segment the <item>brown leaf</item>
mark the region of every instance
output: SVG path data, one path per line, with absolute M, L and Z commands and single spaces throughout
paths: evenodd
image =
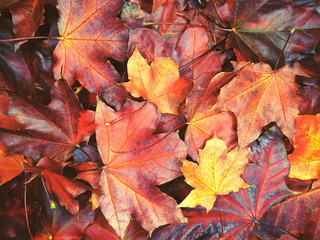
M 320 15 L 308 8 L 302 8 L 290 5 L 290 3 L 297 2 L 284 0 L 275 1 L 271 0 L 264 0 L 262 1 L 232 1 L 232 8 L 233 16 L 231 20 L 232 33 L 228 41 L 228 45 L 234 48 L 238 60 L 254 61 L 255 62 L 264 61 L 274 67 L 280 55 L 283 55 L 285 59 L 293 53 L 302 53 L 312 49 L 320 38 Z M 290 34 L 292 34 L 287 44 L 286 42 Z M 283 53 L 281 51 L 285 44 L 286 44 Z
M 33 158 L 38 160 L 44 156 L 58 159 L 62 161 L 66 160 L 68 155 L 79 143 L 88 139 L 95 129 L 94 120 L 94 113 L 91 111 L 84 111 L 77 97 L 65 80 L 58 80 L 54 86 L 51 93 L 52 97 L 52 101 L 47 107 L 33 102 L 26 98 L 9 91 L 2 91 L 10 96 L 10 107 L 6 114 L 14 118 L 20 123 L 25 125 L 25 131 L 18 131 L 0 130 L 0 141 L 5 145 L 9 152 L 19 153 Z
M 3 8 L 8 7 L 12 5 L 20 3 L 20 2 L 24 0 L 2 0 L 0 3 L 0 8 Z
M 25 96 L 30 97 L 39 103 L 47 104 L 50 100 L 50 90 L 55 81 L 53 77 L 53 57 L 52 55 L 53 47 L 46 44 L 46 43 L 38 41 L 29 41 L 21 46 L 15 52 L 15 47 L 13 42 L 0 42 L 1 51 L 0 56 L 3 61 L 1 61 L 0 76 L 0 82 L 5 82 L 5 87 L 3 88 L 9 89 L 22 94 Z M 10 39 L 15 37 L 12 31 L 12 23 L 0 15 L 0 38 L 5 39 Z
M 187 223 L 168 225 L 161 229 L 156 230 L 150 239 L 197 239 L 197 235 L 207 239 L 249 239 L 253 227 L 258 226 L 265 212 L 270 208 L 292 193 L 287 187 L 285 183 L 285 179 L 289 172 L 289 163 L 286 156 L 286 151 L 282 142 L 283 137 L 278 129 L 273 127 L 266 132 L 256 141 L 250 146 L 248 158 L 252 164 L 246 167 L 245 171 L 242 178 L 252 186 L 245 189 L 240 189 L 239 192 L 233 192 L 227 195 L 218 196 L 213 209 L 207 213 L 201 209 L 187 209 L 183 214 L 189 218 Z
M 142 57 L 146 59 L 149 65 L 153 61 L 155 57 L 171 57 L 175 51 L 174 46 L 169 43 L 156 32 L 153 30 L 143 28 L 134 29 L 130 30 L 130 34 L 128 50 L 128 55 L 131 56 L 136 48 L 137 48 Z
M 221 112 L 213 107 L 216 103 L 219 89 L 230 81 L 246 64 L 239 64 L 236 69 L 232 72 L 225 73 L 225 72 L 217 74 L 210 82 L 207 88 L 202 88 L 195 85 L 190 93 L 186 101 L 186 115 L 188 122 L 188 126 L 186 131 L 185 140 L 188 149 L 188 153 L 195 161 L 199 162 L 199 156 L 198 149 L 202 149 L 207 141 L 215 135 L 219 138 L 225 141 L 229 151 L 237 145 L 236 120 L 234 116 L 231 112 Z
M 34 36 L 35 33 L 39 26 L 43 21 L 44 6 L 42 0 L 24 0 L 17 4 L 13 5 L 10 9 L 12 14 L 13 28 L 14 33 L 16 38 L 20 38 Z M 26 41 L 21 41 L 16 43 L 15 47 L 16 49 Z
M 40 223 L 41 231 L 37 233 L 34 237 L 35 240 L 42 240 L 55 239 L 59 240 L 66 239 L 80 239 L 83 237 L 85 230 L 88 225 L 93 223 L 95 215 L 96 214 L 91 212 L 91 206 L 88 206 L 82 210 L 80 212 L 78 216 L 73 215 L 68 212 L 62 207 L 58 203 L 52 202 L 51 209 L 47 210 L 50 212 L 50 218 L 42 218 Z
M 180 38 L 177 47 L 177 58 L 174 59 L 179 62 L 179 66 L 181 67 L 190 62 L 194 60 L 202 54 L 209 50 L 209 46 L 208 39 L 205 29 L 201 28 L 193 27 L 188 27 L 183 33 Z M 180 73 L 182 78 L 183 77 L 194 81 L 194 83 L 203 88 L 205 88 L 209 85 L 210 81 L 217 73 L 221 71 L 221 63 L 220 59 L 221 55 L 221 52 L 215 52 L 211 51 L 204 56 L 200 58 L 189 66 L 183 69 Z M 199 24 L 197 16 L 189 24 Z
M 71 0 L 66 1 L 60 0 L 57 7 L 60 14 L 60 18 L 58 24 L 59 32 L 62 38 L 58 44 L 54 52 L 57 62 L 54 68 L 55 78 L 58 79 L 62 77 L 72 84 L 75 78 L 92 93 L 99 94 L 105 89 L 120 81 L 119 74 L 107 59 L 110 57 L 121 61 L 125 59 L 128 39 L 128 29 L 119 19 L 115 17 L 119 12 L 124 4 L 124 0 L 106 0 L 108 1 L 96 0 L 91 2 L 87 2 Z
M 79 205 L 76 199 L 75 198 L 87 190 L 87 189 L 82 186 L 75 181 L 71 179 L 69 179 L 61 175 L 55 173 L 48 170 L 45 170 L 41 172 L 39 176 L 40 176 L 45 180 L 45 184 L 50 195 L 52 193 L 56 195 L 61 205 L 67 209 L 70 213 L 77 215 L 79 211 Z
M 100 206 L 99 199 L 100 195 L 102 194 L 101 187 L 99 181 L 101 173 L 100 173 L 99 169 L 95 170 L 97 167 L 91 162 L 84 162 L 73 166 L 78 172 L 76 179 L 81 179 L 89 183 L 91 187 L 98 191 L 93 191 L 91 197 L 92 207 L 92 211 L 93 211 Z
M 318 222 L 319 218 L 320 210 L 320 205 L 319 201 L 320 195 L 320 189 L 299 195 L 288 200 L 277 204 L 267 211 L 261 220 L 264 224 L 271 225 L 278 228 L 283 229 L 290 233 L 303 239 L 317 239 L 319 235 L 320 231 L 320 227 Z M 253 233 L 263 239 L 279 239 L 283 236 L 283 232 L 275 230 L 264 228 L 261 226 L 257 226 L 257 228 Z M 282 239 L 289 239 L 287 238 L 281 238 Z M 290 217 L 287 215 L 290 214 Z
M 38 171 L 40 172 L 39 176 L 43 178 L 47 189 L 49 194 L 55 194 L 58 199 L 60 204 L 68 210 L 72 214 L 78 215 L 79 211 L 79 206 L 78 202 L 75 198 L 79 196 L 79 195 L 87 190 L 83 185 L 76 181 L 68 178 L 62 175 L 62 171 L 64 167 L 67 163 L 62 163 L 59 161 L 51 159 L 45 157 L 40 160 L 36 167 L 30 171 Z
M 185 19 L 177 14 L 175 13 L 179 13 L 183 8 L 181 5 L 177 4 L 176 0 L 167 0 L 164 4 L 157 9 L 151 16 L 146 18 L 144 22 L 161 22 L 174 23 L 169 25 L 163 24 L 155 25 L 154 30 L 158 32 L 160 36 L 161 36 L 170 43 L 174 46 L 176 46 L 178 42 L 181 35 L 186 28 L 185 22 L 186 23 L 187 23 L 186 19 Z

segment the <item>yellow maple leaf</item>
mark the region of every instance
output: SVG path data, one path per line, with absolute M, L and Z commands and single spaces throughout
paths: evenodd
M 207 211 L 211 210 L 218 195 L 225 195 L 231 192 L 237 192 L 241 188 L 245 188 L 250 186 L 239 176 L 243 173 L 248 161 L 247 157 L 248 153 L 248 149 L 241 149 L 239 152 L 236 148 L 227 153 L 227 147 L 224 141 L 214 137 L 206 142 L 206 145 L 203 150 L 199 149 L 200 160 L 199 165 L 195 163 L 185 160 L 183 162 L 182 171 L 186 179 L 185 181 L 190 185 L 195 188 L 179 206 L 180 207 L 195 207 L 198 205 L 205 207 Z
M 291 166 L 290 171 L 289 177 L 294 178 L 302 179 L 303 180 L 318 179 L 320 174 L 320 113 L 315 116 L 310 116 L 306 115 L 304 116 L 298 116 L 296 119 L 296 124 L 297 128 L 295 140 L 295 149 L 293 153 L 288 156 L 289 161 Z
M 153 103 L 157 106 L 159 113 L 167 113 L 178 114 L 178 108 L 181 102 L 185 100 L 192 86 L 192 82 L 180 77 L 179 74 L 179 64 L 174 62 L 170 57 L 155 57 L 150 66 L 148 64 L 146 60 L 142 57 L 137 48 L 136 48 L 128 61 L 127 68 L 130 81 L 122 84 L 134 97 L 142 97 Z

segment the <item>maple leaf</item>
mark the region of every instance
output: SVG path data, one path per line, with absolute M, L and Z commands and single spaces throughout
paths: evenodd
M 302 85 L 300 89 L 301 93 L 299 104 L 299 114 L 302 115 L 315 115 L 320 112 L 320 83 L 319 79 L 311 77 L 309 78 L 297 76 L 297 81 L 299 85 Z
M 39 26 L 43 21 L 44 1 L 40 0 L 24 0 L 19 3 L 12 6 L 10 8 L 12 14 L 13 28 L 14 33 L 16 38 L 20 38 L 34 36 L 35 33 Z M 17 42 L 15 47 L 16 49 L 26 41 Z M 28 22 L 28 24 L 24 23 Z
M 87 163 L 91 161 L 91 164 L 101 165 L 102 163 L 102 161 L 98 151 L 96 148 L 86 144 L 86 145 L 81 146 L 81 148 L 76 148 L 73 152 L 73 156 L 74 164 L 70 164 L 73 166 L 71 167 L 78 166 L 75 164 L 83 163 Z
M 296 119 L 297 130 L 294 145 L 295 149 L 293 153 L 288 156 L 290 163 L 291 167 L 289 177 L 296 178 L 304 180 L 313 179 L 318 179 L 320 175 L 320 126 L 320 113 L 315 116 L 311 116 L 307 115 L 299 116 Z
M 317 238 L 319 231 L 319 178 L 319 138 L 319 43 L 320 29 L 319 0 L 263 0 L 255 1 L 233 0 L 130 0 L 93 0 L 89 1 L 63 0 L 1 0 L 0 5 L 0 167 L 0 224 L 4 239 L 28 238 L 28 231 L 31 239 L 145 239 L 148 235 L 153 239 L 268 239 Z M 237 151 L 244 152 L 249 143 L 248 165 L 242 174 L 219 178 L 228 164 L 228 157 Z M 202 185 L 194 182 L 202 180 L 221 182 L 228 194 L 209 187 L 207 202 L 190 198 L 198 193 Z M 233 70 L 229 59 L 248 60 L 261 63 L 237 62 Z M 231 189 L 238 180 L 252 187 Z M 309 180 L 287 177 L 290 166 L 286 157 L 289 151 L 291 164 L 290 177 L 305 177 Z M 238 133 L 240 147 L 234 150 Z M 284 198 L 297 191 L 302 195 Z M 275 122 L 288 138 L 275 126 L 268 130 Z M 179 160 L 187 157 L 197 163 Z M 210 146 L 219 141 L 223 147 Z M 246 164 L 234 159 L 234 165 Z M 180 210 L 177 203 L 188 206 Z M 205 208 L 188 208 L 202 204 Z M 209 177 L 198 172 L 210 172 Z M 125 63 L 131 55 L 127 70 Z M 190 165 L 191 173 L 185 170 Z M 153 26 L 153 30 L 142 26 Z M 94 122 L 95 110 L 97 127 Z M 211 155 L 207 160 L 204 154 Z M 181 166 L 186 176 L 182 175 Z
M 14 131 L 19 130 L 24 130 L 25 128 L 25 126 L 17 121 L 12 117 L 0 112 L 0 128 L 2 128 L 12 130 Z
M 83 209 L 78 216 L 73 215 L 68 212 L 56 202 L 51 201 L 51 206 L 47 206 L 43 211 L 46 211 L 49 217 L 45 218 L 43 215 L 40 223 L 42 227 L 40 230 L 34 237 L 35 240 L 54 239 L 81 239 L 86 228 L 90 224 L 94 222 L 95 213 L 91 213 L 91 207 L 90 205 Z
M 30 97 L 34 100 L 43 103 L 48 103 L 48 98 L 51 87 L 54 83 L 52 68 L 52 47 L 50 47 L 46 44 L 42 42 L 28 42 L 24 44 L 17 50 L 15 50 L 15 45 L 11 42 L 0 42 L 1 51 L 0 56 L 0 82 L 4 83 L 5 88 L 18 92 L 26 96 Z M 0 38 L 9 39 L 14 37 L 12 30 L 12 23 L 0 15 Z
M 0 4 L 0 9 L 2 8 L 9 7 L 10 11 L 12 15 L 13 30 L 16 38 L 21 38 L 33 36 L 38 28 L 41 23 L 42 25 L 44 18 L 43 14 L 44 12 L 44 4 L 50 4 L 55 5 L 54 0 L 3 0 Z M 28 40 L 20 41 L 15 43 L 15 50 L 17 50 L 21 45 Z M 28 22 L 28 24 L 24 23 Z
M 99 151 L 105 166 L 101 174 L 100 184 L 104 193 L 100 198 L 100 204 L 102 212 L 110 224 L 122 239 L 124 235 L 124 232 L 130 221 L 132 215 L 134 214 L 144 229 L 150 232 L 158 226 L 173 222 L 180 222 L 184 220 L 183 216 L 175 201 L 160 191 L 155 186 L 171 180 L 181 175 L 179 157 L 183 158 L 186 157 L 186 150 L 183 142 L 181 141 L 176 133 L 172 133 L 163 140 L 164 134 L 154 135 L 155 128 L 160 117 L 157 113 L 156 108 L 152 103 L 141 103 L 133 102 L 129 100 L 120 112 L 115 112 L 101 101 L 98 101 L 96 117 L 97 132 L 97 142 Z
M 298 105 L 299 95 L 298 86 L 295 81 L 295 76 L 298 74 L 304 75 L 303 71 L 296 65 L 292 68 L 286 66 L 274 72 L 269 65 L 264 63 L 258 63 L 256 64 L 246 65 L 238 74 L 235 78 L 231 80 L 228 84 L 221 88 L 221 92 L 218 98 L 217 107 L 222 110 L 234 112 L 237 118 L 239 145 L 243 148 L 256 139 L 260 134 L 262 127 L 274 121 L 289 139 L 293 140 L 295 133 L 295 118 L 298 114 Z
M 185 6 L 175 0 L 168 0 L 148 17 L 145 18 L 145 24 L 148 25 L 148 22 L 163 22 L 174 23 L 176 24 L 165 25 L 161 24 L 154 27 L 154 30 L 158 32 L 160 36 L 161 36 L 170 43 L 174 46 L 176 46 L 178 42 L 181 35 L 187 26 L 187 22 L 185 18 L 176 14 L 183 10 Z
M 85 230 L 84 235 L 89 239 L 99 239 L 104 240 L 102 239 L 118 240 L 120 239 L 117 235 L 113 228 L 110 226 L 104 217 L 99 211 L 96 215 L 95 221 L 94 223 L 89 225 Z M 145 240 L 148 234 L 135 219 L 132 219 L 129 224 L 124 235 L 124 240 Z
M 288 5 L 289 1 L 266 0 L 260 1 L 233 1 L 233 8 L 234 16 L 231 24 L 233 33 L 228 40 L 229 46 L 233 47 L 237 56 L 238 60 L 256 61 L 263 61 L 269 63 L 274 66 L 280 54 L 282 49 L 286 42 L 290 33 L 294 31 L 287 45 L 284 50 L 283 55 L 285 58 L 294 52 L 301 52 L 314 47 L 320 36 L 320 15 L 307 8 L 299 8 Z
M 25 126 L 17 121 L 12 117 L 11 117 L 6 114 L 2 113 L 8 111 L 10 105 L 9 96 L 9 95 L 5 93 L 1 95 L 0 98 L 2 102 L 0 108 L 0 128 L 3 128 L 15 131 L 18 130 L 25 130 Z
M 206 141 L 215 135 L 226 142 L 229 150 L 237 145 L 236 120 L 234 116 L 231 112 L 222 112 L 212 109 L 217 100 L 218 90 L 232 79 L 246 64 L 239 64 L 234 71 L 226 73 L 219 73 L 212 79 L 206 88 L 202 88 L 195 85 L 188 97 L 186 101 L 186 115 L 188 122 L 188 126 L 186 131 L 185 140 L 188 149 L 188 153 L 195 161 L 199 162 L 199 155 L 198 150 L 204 147 Z
M 307 193 L 299 195 L 286 201 L 278 203 L 267 211 L 264 215 L 260 221 L 268 225 L 273 225 L 278 228 L 285 229 L 288 235 L 291 234 L 301 237 L 301 239 L 316 239 L 319 235 L 320 228 L 318 222 L 320 211 L 320 204 L 319 200 L 320 194 L 320 189 L 316 189 Z M 279 231 L 263 228 L 263 226 L 257 226 L 254 232 L 255 235 L 260 237 L 263 239 L 279 239 L 285 233 Z M 290 213 L 290 217 L 288 217 L 288 213 Z
M 110 57 L 121 61 L 125 59 L 128 39 L 128 29 L 119 19 L 115 17 L 119 12 L 124 4 L 124 0 L 96 0 L 92 2 L 87 2 L 71 0 L 66 1 L 60 0 L 57 5 L 60 15 L 58 26 L 61 38 L 54 52 L 57 62 L 54 67 L 55 78 L 58 79 L 62 77 L 71 83 L 76 79 L 92 93 L 99 93 L 121 80 L 119 74 L 107 59 Z
M 4 0 L 0 2 L 0 9 L 11 6 L 12 5 L 20 2 L 23 0 Z
M 158 133 L 167 133 L 173 131 L 180 128 L 180 127 L 185 125 L 186 123 L 185 117 L 183 115 L 165 114 L 161 114 L 161 116 L 157 126 L 156 131 Z
M 10 102 L 10 98 L 8 93 L 4 92 L 1 94 L 0 95 L 0 128 L 2 128 L 12 130 L 14 131 L 19 130 L 25 130 L 25 126 L 17 121 L 14 118 L 3 113 L 9 110 Z
M 188 222 L 180 224 L 170 225 L 158 231 L 155 231 L 151 238 L 154 239 L 196 239 L 205 236 L 209 238 L 218 239 L 223 237 L 225 239 L 247 239 L 253 227 L 259 224 L 265 212 L 271 207 L 279 202 L 284 198 L 292 193 L 287 187 L 285 183 L 285 179 L 289 172 L 289 163 L 287 159 L 286 152 L 282 142 L 283 136 L 277 128 L 273 127 L 266 132 L 256 141 L 250 145 L 248 159 L 252 164 L 246 167 L 245 171 L 241 178 L 252 186 L 245 189 L 241 189 L 237 192 L 233 192 L 227 195 L 218 196 L 212 210 L 207 213 L 196 209 L 190 209 L 194 214 L 185 214 L 188 218 Z
M 0 185 L 10 180 L 20 174 L 20 173 L 24 171 L 23 162 L 23 158 L 19 155 L 16 154 L 11 156 L 6 154 L 5 148 L 4 147 L 2 143 L 0 143 L 0 169 L 1 173 L 0 178 Z
M 96 171 L 92 172 L 90 172 L 87 170 L 94 169 L 97 167 L 91 162 L 84 162 L 73 166 L 78 172 L 76 179 L 81 179 L 89 183 L 94 189 L 99 191 L 92 191 L 91 201 L 92 203 L 92 211 L 93 211 L 100 206 L 99 200 L 100 196 L 102 193 L 100 183 L 99 185 L 100 172 Z
M 148 233 L 148 232 L 141 227 L 140 223 L 133 219 L 128 226 L 125 233 L 125 237 L 124 240 L 145 240 L 149 234 Z
M 39 176 L 43 178 L 47 189 L 49 194 L 55 194 L 58 199 L 60 204 L 64 207 L 71 213 L 77 215 L 79 211 L 79 205 L 76 199 L 74 199 L 87 190 L 82 184 L 72 179 L 70 179 L 62 175 L 62 171 L 67 163 L 63 163 L 59 161 L 51 159 L 47 157 L 40 159 L 40 160 L 35 168 L 27 169 L 33 172 L 39 172 Z
M 248 158 L 250 162 L 255 163 L 246 168 L 242 178 L 252 186 L 244 190 L 242 189 L 236 193 L 232 193 L 226 196 L 222 196 L 218 199 L 214 209 L 221 213 L 222 220 L 225 225 L 223 228 L 225 232 L 223 237 L 234 236 L 243 236 L 244 239 L 249 233 L 250 227 L 254 225 L 256 220 L 259 221 L 268 208 L 274 205 L 292 193 L 287 187 L 285 183 L 285 179 L 289 172 L 289 163 L 287 159 L 286 151 L 282 142 L 283 136 L 277 127 L 273 127 L 266 132 L 256 141 L 250 146 Z M 234 226 L 232 229 L 230 226 Z
M 152 13 L 154 13 L 160 6 L 164 4 L 167 0 L 154 0 L 153 2 Z
M 100 211 L 96 213 L 96 214 L 94 222 L 86 227 L 84 231 L 84 235 L 88 238 L 86 239 L 102 239 L 100 240 L 106 239 L 115 240 L 119 240 L 119 239 L 115 231 L 114 230 L 108 223 L 101 212 Z
M 160 57 L 171 57 L 175 51 L 174 46 L 170 44 L 156 32 L 153 30 L 141 28 L 137 28 L 139 29 L 134 29 L 130 30 L 128 51 L 128 55 L 132 55 L 135 49 L 137 48 L 140 54 L 146 59 L 149 64 L 154 60 L 155 56 Z
M 23 184 L 25 178 L 21 177 L 18 177 L 7 183 L 0 186 L 0 192 L 1 196 L 0 201 L 0 208 L 1 212 L 0 217 L 0 225 L 1 239 L 22 239 L 26 236 L 27 232 L 27 227 L 25 223 L 26 217 L 26 210 L 28 213 L 28 217 L 30 221 L 30 225 L 34 225 L 31 223 L 35 222 L 40 213 L 40 205 L 36 202 L 24 202 L 23 195 L 25 184 Z M 30 197 L 29 193 L 27 197 Z
M 121 85 L 115 85 L 111 87 L 102 92 L 101 96 L 109 105 L 114 107 L 116 110 L 120 110 L 123 106 L 129 94 L 125 87 Z
M 64 161 L 70 152 L 83 141 L 87 140 L 94 131 L 95 127 L 94 122 L 94 112 L 83 109 L 77 97 L 65 80 L 58 80 L 55 84 L 51 92 L 52 100 L 49 106 L 44 106 L 31 101 L 26 98 L 9 91 L 1 91 L 1 94 L 8 94 L 10 97 L 10 106 L 6 113 L 8 115 L 15 118 L 20 123 L 25 125 L 25 131 L 20 131 L 0 130 L 0 141 L 6 146 L 8 153 L 13 152 L 28 156 L 38 160 L 44 156 L 46 156 Z
M 227 35 L 229 35 L 229 31 L 226 29 L 229 27 L 225 18 L 220 16 L 223 15 L 219 11 L 221 7 L 228 6 L 229 3 L 230 5 L 230 1 L 218 0 L 214 0 L 216 1 L 202 1 L 205 8 L 201 8 L 197 10 L 193 11 L 198 15 L 200 24 L 205 28 L 208 38 L 210 43 L 214 43 L 223 42 L 223 44 L 226 39 Z
M 207 37 L 205 29 L 192 27 L 188 27 L 183 33 L 180 38 L 177 47 L 177 56 L 175 60 L 179 63 L 181 67 L 190 62 L 194 60 L 202 54 L 209 50 L 208 37 Z M 204 88 L 206 88 L 210 82 L 210 81 L 217 73 L 221 71 L 221 52 L 215 52 L 211 51 L 201 58 L 196 61 L 188 67 L 184 68 L 180 73 L 182 77 L 193 80 L 195 84 L 196 84 Z M 191 22 L 191 24 L 198 24 L 198 19 L 196 16 Z
M 145 0 L 134 0 L 130 1 L 138 4 L 139 4 L 143 10 L 144 11 L 147 13 L 151 13 L 153 5 L 153 1 Z
M 200 150 L 200 161 L 198 165 L 185 159 L 183 162 L 182 171 L 186 179 L 185 181 L 190 185 L 195 188 L 182 203 L 179 204 L 179 207 L 194 207 L 198 205 L 204 206 L 208 211 L 211 210 L 218 195 L 225 195 L 231 192 L 236 192 L 241 188 L 245 188 L 251 186 L 246 183 L 243 180 L 240 176 L 243 172 L 248 162 L 247 156 L 248 152 L 245 148 L 239 151 L 235 149 L 227 153 L 227 147 L 225 142 L 216 137 L 214 137 L 206 142 L 204 149 Z
M 157 106 L 160 113 L 167 113 L 178 114 L 178 108 L 181 102 L 185 100 L 192 85 L 192 83 L 185 79 L 179 77 L 178 64 L 174 62 L 171 58 L 159 57 L 155 57 L 150 67 L 147 62 L 141 55 L 137 49 L 136 49 L 128 62 L 128 74 L 130 82 L 122 83 L 128 91 L 135 97 L 142 97 Z
M 188 125 L 186 132 L 185 140 L 188 150 L 189 155 L 196 161 L 199 162 L 199 149 L 202 149 L 204 146 L 206 141 L 211 138 L 216 134 L 219 138 L 225 141 L 227 145 L 229 150 L 237 145 L 237 138 L 235 129 L 236 121 L 233 114 L 229 112 L 222 112 L 198 111 L 191 120 Z
M 122 9 L 120 18 L 123 20 L 128 20 L 129 26 L 131 27 L 130 20 L 137 20 L 138 23 L 140 23 L 140 19 L 144 18 L 145 14 L 145 13 L 141 8 L 141 6 L 136 3 L 132 2 L 126 2 Z M 134 26 L 136 26 L 135 24 Z

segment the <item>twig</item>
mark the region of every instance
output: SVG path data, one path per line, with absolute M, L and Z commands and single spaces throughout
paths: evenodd
M 98 164 L 97 166 L 95 162 L 90 156 L 81 146 L 77 146 L 78 150 L 79 148 L 80 150 L 81 151 L 86 155 L 96 168 L 99 168 Z
M 144 26 L 161 25 L 179 25 L 189 27 L 195 27 L 211 29 L 215 30 L 219 30 L 231 32 L 234 30 L 230 29 L 229 29 L 217 27 L 213 27 L 201 25 L 196 24 L 180 23 L 161 22 L 144 22 L 143 24 Z
M 286 47 L 289 41 L 289 40 L 294 32 L 295 30 L 296 29 L 292 29 L 290 32 L 288 37 L 285 43 L 285 44 L 282 49 L 275 65 L 274 71 L 272 72 L 275 72 L 278 66 L 280 59 L 283 54 L 284 50 Z
M 252 221 L 256 224 L 273 230 L 277 230 L 278 231 L 289 235 L 296 239 L 301 240 L 301 238 L 285 230 L 275 226 L 266 224 L 264 223 L 259 222 L 259 221 L 254 218 Z
M 27 204 L 27 178 L 26 180 L 27 176 L 27 172 L 25 172 L 25 176 L 24 191 L 24 207 L 25 211 L 26 223 L 27 227 L 31 240 L 33 240 L 32 234 L 30 229 L 28 217 Z
M 214 50 L 221 45 L 226 42 L 227 37 L 224 38 L 224 39 L 217 44 L 212 47 L 208 50 L 197 57 L 191 61 L 179 68 L 179 71 L 181 71 L 185 68 L 189 66 L 195 62 L 196 61 L 203 57 L 209 53 Z

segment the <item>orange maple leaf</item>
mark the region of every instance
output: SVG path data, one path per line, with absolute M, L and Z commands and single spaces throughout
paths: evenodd
M 229 112 L 222 112 L 216 109 L 211 109 L 216 103 L 219 89 L 233 78 L 245 65 L 240 64 L 236 67 L 239 67 L 232 72 L 225 72 L 217 74 L 210 82 L 208 86 L 204 88 L 195 85 L 188 96 L 186 103 L 186 112 L 185 114 L 188 121 L 188 126 L 186 131 L 185 140 L 188 149 L 188 153 L 197 163 L 199 160 L 199 156 L 198 149 L 202 149 L 204 146 L 206 141 L 215 135 L 220 139 L 226 141 L 229 150 L 237 145 L 236 120 L 233 113 Z
M 199 205 L 206 207 L 207 211 L 211 210 L 218 195 L 225 195 L 231 192 L 237 192 L 241 188 L 245 188 L 250 186 L 239 176 L 243 173 L 248 161 L 247 157 L 248 153 L 247 149 L 241 149 L 239 152 L 236 148 L 228 153 L 226 143 L 215 136 L 215 137 L 207 141 L 204 150 L 199 149 L 200 161 L 199 165 L 188 160 L 184 160 L 182 170 L 188 184 L 195 188 L 179 206 L 180 207 L 191 207 L 193 208 Z
M 63 176 L 62 172 L 67 163 L 64 163 L 58 160 L 47 158 L 49 157 L 43 157 L 38 163 L 36 167 L 31 167 L 29 172 L 37 173 L 43 178 L 46 188 L 49 194 L 54 194 L 61 205 L 68 211 L 73 214 L 78 215 L 79 211 L 79 205 L 76 199 L 78 196 L 87 190 L 85 185 L 73 179 Z
M 167 0 L 154 0 L 153 2 L 152 13 L 154 13 L 160 6 L 164 4 Z
M 125 60 L 128 37 L 128 29 L 116 16 L 120 11 L 124 3 L 124 0 L 108 0 L 104 1 L 96 0 L 88 2 L 84 1 L 66 0 L 68 1 L 58 1 L 57 9 L 59 10 L 60 16 L 58 23 L 58 27 L 61 37 L 60 41 L 55 49 L 54 54 L 57 61 L 54 67 L 55 78 L 59 79 L 62 77 L 68 81 L 71 86 L 75 78 L 92 93 L 99 93 L 113 85 L 120 80 L 119 74 L 107 59 L 111 57 L 118 60 Z
M 105 104 L 98 100 L 96 116 L 96 128 L 98 148 L 102 159 L 105 166 L 101 174 L 100 183 L 104 195 L 100 196 L 100 202 L 101 210 L 111 226 L 115 229 L 119 236 L 123 238 L 126 229 L 133 214 L 141 224 L 143 228 L 150 232 L 162 225 L 175 222 L 183 222 L 184 218 L 181 211 L 177 206 L 175 200 L 164 194 L 155 186 L 169 181 L 181 175 L 180 164 L 180 158 L 186 157 L 186 149 L 184 143 L 179 138 L 177 133 L 173 133 L 168 136 L 164 134 L 155 135 L 154 133 L 160 116 L 157 112 L 155 105 L 148 103 L 142 103 L 134 102 L 129 100 L 119 112 L 116 112 Z M 165 140 L 161 139 L 166 136 Z
M 160 113 L 167 113 L 178 114 L 178 108 L 181 102 L 185 100 L 192 86 L 192 82 L 179 77 L 179 64 L 174 62 L 171 58 L 165 57 L 155 57 L 150 66 L 148 64 L 146 60 L 142 57 L 137 48 L 136 48 L 128 62 L 128 74 L 130 82 L 122 83 L 128 91 L 135 97 L 142 97 L 153 103 L 157 106 Z
M 310 115 L 298 116 L 296 119 L 297 130 L 295 140 L 295 149 L 293 153 L 288 156 L 291 165 L 289 177 L 294 178 L 305 180 L 314 179 L 318 179 L 320 175 L 320 113 L 315 116 L 308 116 Z
M 4 145 L 0 142 L 0 170 L 1 174 L 0 179 L 0 185 L 1 185 L 15 177 L 21 173 L 24 169 L 23 163 L 23 159 L 20 155 L 16 154 L 11 156 L 6 153 Z
M 235 113 L 237 118 L 239 146 L 244 147 L 258 138 L 263 127 L 271 122 L 275 122 L 289 139 L 293 140 L 295 135 L 295 125 L 294 121 L 299 112 L 298 107 L 299 93 L 298 86 L 295 81 L 295 75 L 306 75 L 297 64 L 292 68 L 286 66 L 274 72 L 269 65 L 265 63 L 257 63 L 255 64 L 247 65 L 239 72 L 237 76 L 221 89 L 217 104 L 218 108 L 222 110 L 229 110 Z
M 222 112 L 216 113 L 209 111 L 206 112 L 202 111 L 197 111 L 193 118 L 189 123 L 186 131 L 185 140 L 188 150 L 188 154 L 192 157 L 194 161 L 198 162 L 199 158 L 198 150 L 204 147 L 206 141 L 216 134 L 219 138 L 225 141 L 229 149 L 229 150 L 236 146 L 237 142 L 237 137 L 235 129 L 236 121 L 234 115 L 230 112 Z

